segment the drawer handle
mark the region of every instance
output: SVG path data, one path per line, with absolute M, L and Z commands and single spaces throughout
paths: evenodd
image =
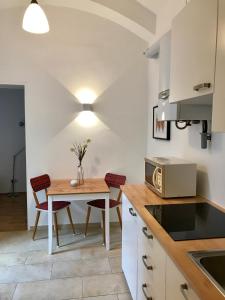
M 132 216 L 136 216 L 138 215 L 134 212 L 133 208 L 129 208 L 129 211 Z
M 147 230 L 148 232 L 148 228 L 147 227 L 143 227 L 142 230 L 142 231 L 144 234 L 148 239 L 152 239 L 153 241 L 153 235 L 149 234 L 148 234 Z
M 143 263 L 147 270 L 153 270 L 153 267 L 152 266 L 148 266 L 146 260 L 147 260 L 147 256 L 145 255 L 143 255 L 142 258 Z
M 180 290 L 185 300 L 188 300 L 188 296 L 187 293 L 188 289 L 188 285 L 185 283 L 180 285 Z
M 193 87 L 194 91 L 198 91 L 197 92 L 201 90 L 208 89 L 212 88 L 211 87 L 211 83 L 202 83 L 197 85 L 196 85 Z
M 146 299 L 147 300 L 153 300 L 153 298 L 148 296 L 147 295 L 145 289 L 147 288 L 147 284 L 142 284 L 142 290 L 144 295 Z

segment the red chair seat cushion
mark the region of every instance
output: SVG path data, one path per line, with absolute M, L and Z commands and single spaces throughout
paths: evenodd
M 70 202 L 66 201 L 53 201 L 52 204 L 53 205 L 52 208 L 53 211 L 57 211 L 62 209 L 65 208 L 71 204 Z M 44 210 L 48 211 L 48 203 L 47 201 L 42 203 L 41 203 L 37 206 L 35 207 L 38 209 Z
M 90 201 L 86 204 L 88 205 L 96 208 L 102 209 L 105 209 L 105 200 L 103 199 L 99 199 L 97 200 Z M 121 204 L 118 201 L 110 199 L 110 202 L 109 207 L 111 208 L 119 206 Z

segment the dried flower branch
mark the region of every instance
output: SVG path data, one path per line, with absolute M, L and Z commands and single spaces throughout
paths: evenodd
M 76 143 L 72 145 L 74 146 L 70 149 L 71 151 L 72 152 L 73 152 L 78 159 L 79 160 L 79 164 L 78 167 L 80 167 L 83 159 L 86 153 L 88 146 L 88 144 L 92 141 L 89 139 L 88 138 L 85 142 L 81 143 Z

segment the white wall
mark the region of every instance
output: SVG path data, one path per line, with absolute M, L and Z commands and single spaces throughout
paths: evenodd
M 199 171 L 198 180 L 198 193 L 213 201 L 225 206 L 225 186 L 224 182 L 225 174 L 225 134 L 213 134 L 212 138 L 212 142 L 209 148 L 206 150 L 201 149 L 200 144 L 200 133 L 201 129 L 199 125 L 195 125 L 183 131 L 176 129 L 172 121 L 171 138 L 171 142 L 164 141 L 160 141 L 152 139 L 152 106 L 157 105 L 158 83 L 158 62 L 155 60 L 149 60 L 149 107 L 148 140 L 148 146 L 147 148 L 148 156 L 175 156 L 188 159 L 197 163 Z M 180 10 L 182 1 L 176 1 L 177 3 L 171 0 L 170 2 L 171 6 L 166 19 L 164 23 L 164 10 L 158 20 L 158 37 L 170 28 L 170 21 L 175 14 Z
M 11 184 L 13 164 L 13 155 L 23 148 L 25 147 L 25 131 L 24 127 L 20 127 L 19 124 L 20 121 L 24 121 L 25 117 L 24 112 L 24 93 L 23 89 L 0 88 L 0 136 L 1 140 L 0 155 L 0 193 L 7 193 L 11 192 Z M 15 173 L 15 177 L 17 181 L 15 185 L 15 192 L 26 192 L 26 171 L 25 152 L 23 152 L 17 157 L 16 164 Z
M 99 17 L 72 9 L 48 7 L 46 9 L 51 28 L 50 33 L 42 36 L 32 35 L 21 30 L 21 20 L 24 10 L 20 8 L 0 10 L 0 38 L 5 41 L 1 46 L 0 67 L 0 83 L 16 83 L 25 84 L 26 134 L 27 158 L 28 198 L 28 218 L 29 226 L 34 225 L 34 202 L 29 185 L 29 178 L 47 172 L 53 178 L 74 178 L 76 171 L 76 166 L 72 154 L 69 150 L 72 142 L 82 140 L 90 136 L 92 142 L 84 160 L 85 176 L 90 177 L 102 177 L 108 171 L 126 174 L 129 182 L 143 182 L 143 159 L 146 150 L 147 110 L 147 62 L 142 54 L 147 45 L 139 38 L 116 24 Z M 95 127 L 87 129 L 80 127 L 75 119 L 80 109 L 78 102 L 74 95 L 78 89 L 84 86 L 91 88 L 96 92 L 98 97 L 94 105 L 94 109 L 99 119 L 98 123 Z M 85 205 L 73 204 L 74 217 L 76 222 L 84 222 L 86 211 Z M 42 224 L 46 223 L 46 218 L 42 218 Z M 96 217 L 91 221 L 97 221 Z

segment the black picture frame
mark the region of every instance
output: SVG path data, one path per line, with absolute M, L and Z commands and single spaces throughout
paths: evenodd
M 153 109 L 153 138 L 156 139 L 161 140 L 165 140 L 169 141 L 170 139 L 170 133 L 171 131 L 170 121 L 157 121 L 157 112 L 158 106 L 154 106 Z

